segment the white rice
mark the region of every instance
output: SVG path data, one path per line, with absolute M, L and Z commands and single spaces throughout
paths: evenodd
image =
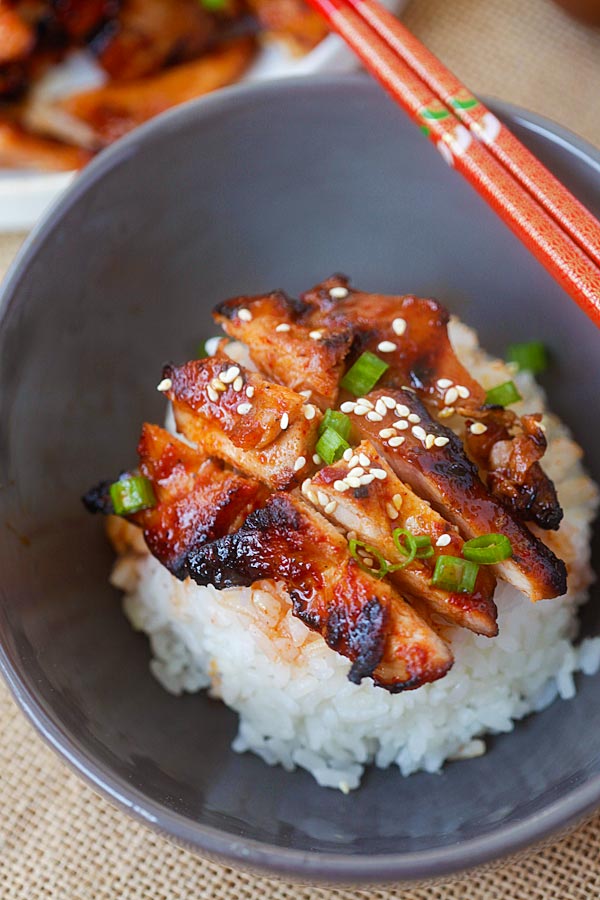
M 592 576 L 589 564 L 590 525 L 597 503 L 597 490 L 581 468 L 581 451 L 554 415 L 543 416 L 550 445 L 543 465 L 555 482 L 566 515 L 559 531 L 543 537 L 568 564 L 569 592 L 562 598 L 533 604 L 507 583 L 499 582 L 495 597 L 499 612 L 499 636 L 491 640 L 458 628 L 450 632 L 456 661 L 450 673 L 438 682 L 404 694 L 391 695 L 366 680 L 359 686 L 346 680 L 350 663 L 327 647 L 323 640 L 291 615 L 287 593 L 267 582 L 256 588 L 220 590 L 175 580 L 152 556 L 131 550 L 117 560 L 111 581 L 125 592 L 124 609 L 133 626 L 149 635 L 152 652 L 151 670 L 168 691 L 178 694 L 207 688 L 240 715 L 239 730 L 232 747 L 239 752 L 252 750 L 270 764 L 306 768 L 321 785 L 348 791 L 358 786 L 365 766 L 373 763 L 381 768 L 396 764 L 404 776 L 420 770 L 438 772 L 446 760 L 481 755 L 485 750 L 482 734 L 512 731 L 515 721 L 552 703 L 558 696 L 565 700 L 575 696 L 575 672 L 595 673 L 600 666 L 600 639 L 590 639 L 575 647 L 577 608 L 584 601 Z M 487 388 L 514 377 L 524 400 L 514 408 L 520 413 L 544 410 L 545 397 L 533 378 L 483 354 L 472 329 L 453 321 L 450 334 L 456 351 L 473 375 Z

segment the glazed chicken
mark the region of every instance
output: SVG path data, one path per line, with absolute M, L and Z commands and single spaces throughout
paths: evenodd
M 131 477 L 145 479 L 152 492 L 142 507 L 120 513 L 142 528 L 147 547 L 175 576 L 224 588 L 270 580 L 286 586 L 294 614 L 351 663 L 349 678 L 357 682 L 366 677 L 390 691 L 413 689 L 443 676 L 454 661 L 448 642 L 453 628 L 462 627 L 493 639 L 498 630 L 493 596 L 497 578 L 508 581 L 532 600 L 556 597 L 566 592 L 566 566 L 524 523 L 534 506 L 559 509 L 553 485 L 538 465 L 546 446 L 538 415 L 518 418 L 509 410 L 485 405 L 485 394 L 457 360 L 447 334 L 448 313 L 435 301 L 410 297 L 390 298 L 353 292 L 346 279 L 338 275 L 294 301 L 280 291 L 258 297 L 243 297 L 218 305 L 214 315 L 231 337 L 244 342 L 257 372 L 234 360 L 235 348 L 222 339 L 212 357 L 164 367 L 159 389 L 170 401 L 181 440 L 154 426 L 145 425 L 139 442 L 139 468 L 116 482 L 103 482 L 83 498 L 92 511 L 114 512 L 113 490 Z M 362 392 L 350 378 L 367 350 L 378 365 L 377 375 Z M 456 411 L 462 417 L 455 431 L 446 426 Z M 443 412 L 453 402 L 452 416 Z

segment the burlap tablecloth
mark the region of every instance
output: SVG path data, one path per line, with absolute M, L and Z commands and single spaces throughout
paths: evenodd
M 74 776 L 40 740 L 15 705 L 4 685 L 0 687 L 0 900 L 117 900 L 194 900 L 207 897 L 216 900 L 351 900 L 366 894 L 303 888 L 251 877 L 194 858 L 117 811 Z M 498 96 L 546 114 L 600 145 L 600 31 L 575 24 L 547 0 L 413 0 L 404 17 L 411 28 L 477 92 Z M 600 815 L 566 839 L 498 871 L 472 874 L 467 880 L 448 886 L 402 892 L 384 891 L 367 892 L 372 898 L 389 898 L 401 895 L 409 900 L 567 900 L 600 898 Z M 18 247 L 18 236 L 0 237 L 0 275 Z

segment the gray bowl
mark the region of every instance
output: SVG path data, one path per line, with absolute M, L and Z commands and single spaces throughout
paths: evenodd
M 580 678 L 578 697 L 521 722 L 512 734 L 494 738 L 486 757 L 448 765 L 441 776 L 419 774 L 404 780 L 396 769 L 368 772 L 361 789 L 349 796 L 319 788 L 307 774 L 268 767 L 255 757 L 231 752 L 237 717 L 204 694 L 176 699 L 165 693 L 149 674 L 147 641 L 129 628 L 106 578 L 112 561 L 99 521 L 85 515 L 78 497 L 87 486 L 131 463 L 141 421 L 162 419 L 163 401 L 154 389 L 164 361 L 193 356 L 199 340 L 212 332 L 209 309 L 228 295 L 280 287 L 296 293 L 333 271 L 344 271 L 366 289 L 436 295 L 478 329 L 485 347 L 500 354 L 509 341 L 538 337 L 551 347 L 555 365 L 545 379 L 555 410 L 569 422 L 600 478 L 596 400 L 600 392 L 599 333 L 375 85 L 362 77 L 300 80 L 231 89 L 174 112 L 129 137 L 94 162 L 28 241 L 4 286 L 0 338 L 0 516 L 4 525 L 1 546 L 0 663 L 21 706 L 52 746 L 94 786 L 121 806 L 201 854 L 264 872 L 331 883 L 399 882 L 443 876 L 513 852 L 575 822 L 600 802 L 600 678 Z M 585 144 L 536 117 L 497 104 L 518 133 L 596 212 L 600 211 L 599 155 Z M 588 634 L 598 630 L 598 591 L 583 616 Z

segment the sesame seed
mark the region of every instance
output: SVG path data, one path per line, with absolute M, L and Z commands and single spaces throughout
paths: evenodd
M 318 330 L 314 330 L 310 332 L 309 333 L 309 337 L 314 340 L 319 341 L 322 337 L 322 331 Z
M 382 396 L 381 399 L 387 408 L 391 410 L 395 408 L 396 404 L 396 402 L 393 397 L 387 396 Z
M 239 367 L 235 366 L 230 366 L 226 371 L 221 373 L 219 377 L 222 383 L 226 385 L 234 382 L 236 378 L 240 375 L 240 371 Z
M 360 479 L 354 476 L 347 476 L 345 480 L 349 487 L 353 488 L 357 488 L 361 486 Z
M 395 428 L 385 428 L 379 431 L 379 436 L 384 439 L 392 438 L 396 433 Z
M 309 404 L 304 407 L 304 416 L 307 421 L 313 420 L 316 414 L 316 410 L 314 406 Z
M 439 418 L 447 418 L 453 415 L 455 411 L 454 407 L 444 407 L 439 413 Z
M 337 503 L 335 500 L 331 500 L 324 508 L 324 512 L 327 514 L 332 514 L 335 510 L 337 507 Z
M 448 533 L 443 533 L 436 541 L 436 547 L 443 547 L 448 546 L 451 542 L 451 537 Z
M 395 508 L 398 510 L 400 509 L 403 503 L 403 498 L 401 494 L 397 493 L 395 494 L 394 494 L 392 498 L 392 502 Z
M 389 443 L 390 447 L 394 447 L 395 448 L 401 446 L 404 442 L 406 437 L 402 436 L 395 436 L 397 437 L 390 438 Z
M 396 344 L 390 341 L 383 341 L 378 344 L 378 350 L 383 353 L 389 353 L 394 352 L 397 348 Z
M 470 396 L 470 392 L 469 389 L 462 385 L 458 385 L 457 384 L 456 389 L 460 398 L 465 399 L 466 399 Z
M 329 503 L 329 498 L 327 494 L 322 491 L 318 490 L 317 491 L 317 495 L 318 501 L 320 505 L 325 506 Z
M 398 430 L 404 430 L 408 429 L 409 425 L 408 421 L 404 419 L 402 419 L 393 423 L 393 427 Z
M 313 490 L 307 490 L 306 495 L 311 502 L 315 505 L 319 505 L 319 503 L 317 493 Z
M 250 412 L 252 408 L 252 404 L 248 403 L 249 402 L 245 402 L 240 404 L 237 408 L 237 413 L 241 415 L 245 415 Z
M 299 456 L 296 460 L 293 467 L 294 471 L 297 472 L 301 470 L 306 464 L 306 458 L 303 456 Z
M 350 470 L 348 474 L 348 475 L 352 477 L 359 477 L 365 474 L 364 469 L 361 467 L 355 467 L 351 469 Z
M 220 336 L 216 336 L 208 339 L 205 343 L 205 347 L 206 355 L 210 357 L 214 356 L 217 350 L 218 346 L 220 342 L 223 338 Z
M 240 374 L 234 381 L 232 385 L 234 391 L 239 392 L 242 388 L 244 383 L 243 380 L 242 376 Z
M 159 392 L 165 392 L 169 391 L 172 387 L 172 380 L 169 378 L 163 378 L 156 387 Z
M 364 407 L 369 410 L 373 410 L 375 408 L 373 403 L 366 398 L 361 397 L 356 401 L 356 405 L 359 406 Z
M 410 413 L 407 417 L 408 422 L 415 424 L 419 423 L 421 421 L 420 417 L 416 414 L 414 413 Z
M 399 514 L 397 509 L 390 503 L 386 503 L 386 511 L 390 519 L 394 520 L 398 518 Z
M 301 491 L 305 494 L 307 494 L 311 484 L 311 482 L 310 478 L 306 478 L 302 483 L 301 487 Z
M 447 391 L 444 398 L 444 403 L 448 406 L 452 405 L 458 399 L 459 395 L 458 390 L 454 387 L 450 387 Z
M 343 456 L 343 460 L 347 461 L 351 460 L 354 455 L 354 450 L 353 452 L 352 448 L 348 448 L 344 451 Z
M 319 465 L 322 461 L 321 456 L 320 458 L 319 454 L 315 453 L 312 457 L 312 460 L 315 465 Z
M 255 392 L 255 390 L 254 386 L 250 385 L 246 388 L 246 395 L 249 399 L 253 397 Z
M 442 447 L 449 443 L 449 438 L 444 436 L 438 436 L 440 437 L 436 437 L 434 441 L 434 445 L 438 447 Z
M 410 415 L 410 409 L 406 405 L 402 404 L 396 404 L 396 414 L 400 417 L 406 417 Z
M 361 485 L 367 485 L 371 483 L 374 479 L 376 477 L 371 473 L 366 473 L 366 474 L 360 477 Z
M 401 336 L 405 333 L 407 326 L 406 320 L 400 317 L 398 317 L 393 320 L 392 325 L 392 329 L 396 335 Z
M 308 389 L 300 391 L 299 390 L 299 394 L 309 400 L 312 395 L 312 390 Z
M 470 432 L 475 435 L 481 435 L 487 431 L 487 426 L 480 422 L 476 422 L 470 425 Z
M 350 787 L 347 781 L 341 780 L 343 781 L 340 781 L 338 786 L 340 791 L 345 795 L 348 795 L 350 792 Z
M 359 455 L 355 454 L 352 450 L 352 455 L 349 457 L 348 462 L 349 469 L 351 469 L 359 465 L 360 460 L 359 459 Z
M 387 407 L 381 398 L 376 401 L 375 410 L 382 416 L 386 416 L 388 411 Z
M 376 479 L 380 480 L 384 480 L 387 478 L 387 474 L 385 470 L 378 468 L 372 468 L 371 473 Z
M 349 293 L 348 288 L 341 286 L 334 286 L 329 291 L 330 297 L 334 299 L 343 299 L 347 297 Z
M 282 430 L 286 430 L 288 428 L 289 424 L 289 416 L 287 412 L 285 412 L 282 416 L 280 422 L 280 426 Z
M 211 382 L 211 385 L 214 390 L 218 392 L 223 392 L 227 390 L 227 386 L 221 381 L 219 377 L 214 377 Z
M 357 404 L 354 409 L 354 414 L 358 416 L 364 416 L 369 412 L 369 408 L 364 406 L 360 406 Z
M 251 322 L 253 317 L 250 310 L 246 308 L 239 308 L 237 315 L 239 319 L 245 322 Z
M 426 435 L 425 441 L 425 445 L 426 449 L 431 449 L 434 445 L 435 439 L 435 435 L 430 433 Z
M 440 378 L 442 379 L 438 379 L 436 383 L 438 387 L 442 390 L 444 390 L 452 386 L 452 382 L 450 379 L 444 378 Z
M 213 402 L 217 402 L 219 398 L 218 394 L 210 384 L 207 388 L 207 392 L 209 399 Z
M 366 415 L 367 419 L 374 422 L 380 422 L 383 420 L 383 416 L 378 413 L 378 412 L 371 410 Z
M 422 441 L 425 441 L 427 435 L 423 427 L 419 425 L 414 425 L 411 430 L 413 435 L 418 439 Z
M 359 461 L 361 465 L 365 468 L 367 468 L 371 465 L 371 461 L 369 457 L 365 454 L 361 452 L 360 454 L 359 452 Z
M 275 329 L 276 332 L 281 333 L 285 332 L 289 332 L 291 327 L 289 324 L 285 323 L 280 323 L 282 324 L 277 325 Z
M 338 492 L 343 492 L 349 489 L 349 485 L 343 480 L 336 480 L 333 485 L 334 489 Z
M 350 413 L 354 411 L 356 406 L 355 402 L 351 401 L 346 401 L 340 405 L 340 410 L 345 413 Z
M 372 557 L 364 556 L 363 561 L 366 566 L 371 567 L 374 565 L 374 561 Z

